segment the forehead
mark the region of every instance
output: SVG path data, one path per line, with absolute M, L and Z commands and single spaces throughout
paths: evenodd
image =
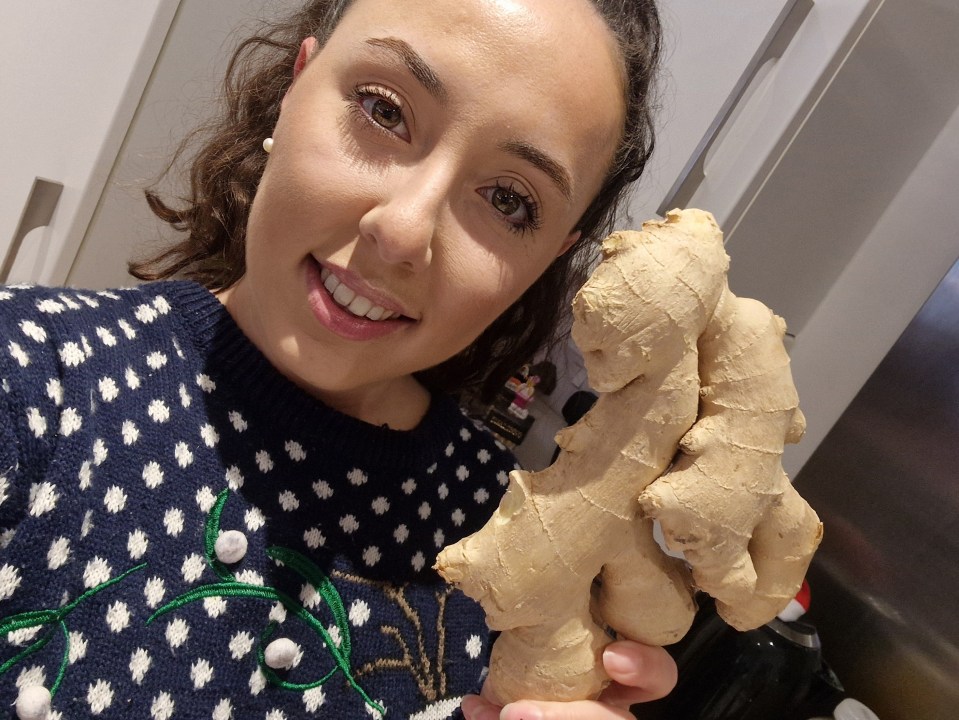
M 379 47 L 370 38 L 399 38 L 410 46 L 423 58 L 448 92 L 448 102 L 454 111 L 467 109 L 458 119 L 471 123 L 536 134 L 528 139 L 540 144 L 566 145 L 570 161 L 596 165 L 596 157 L 611 157 L 619 138 L 624 114 L 622 63 L 615 38 L 589 0 L 357 0 L 353 2 L 328 42 L 329 50 L 338 46 L 352 54 L 366 54 Z
M 568 69 L 574 65 L 599 74 L 607 73 L 621 82 L 621 64 L 614 37 L 590 0 L 401 0 L 353 0 L 333 34 L 358 33 L 371 35 L 404 29 L 408 41 L 419 40 L 424 49 L 441 43 L 450 45 L 465 56 L 481 54 L 482 66 L 526 63 L 530 72 Z
M 487 56 L 489 61 L 540 60 L 544 65 L 566 59 L 564 64 L 584 61 L 599 71 L 610 70 L 620 65 L 615 38 L 590 0 L 400 0 L 353 0 L 336 30 L 364 30 L 370 34 L 403 26 L 413 35 L 427 41 L 450 40 L 465 52 L 478 49 L 497 50 L 501 53 Z

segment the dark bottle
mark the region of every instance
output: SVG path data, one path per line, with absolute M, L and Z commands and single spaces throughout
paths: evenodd
M 699 611 L 689 632 L 681 642 L 667 648 L 676 660 L 679 671 L 678 684 L 671 694 L 661 701 L 636 706 L 631 710 L 641 720 L 803 720 L 820 715 L 828 716 L 844 696 L 841 685 L 822 660 L 818 634 L 813 626 L 799 621 L 786 622 L 778 618 L 755 630 L 740 632 L 730 627 L 718 616 L 712 599 L 702 595 Z

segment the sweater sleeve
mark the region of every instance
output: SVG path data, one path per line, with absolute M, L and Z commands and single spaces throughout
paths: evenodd
M 43 475 L 52 458 L 58 438 L 59 412 L 58 402 L 61 396 L 59 360 L 49 327 L 44 327 L 42 313 L 37 309 L 42 300 L 35 289 L 0 287 L 0 547 L 28 509 L 31 488 Z
M 15 524 L 15 518 L 10 516 L 13 506 L 19 504 L 13 499 L 16 485 L 15 476 L 18 466 L 18 445 L 14 429 L 14 415 L 10 395 L 7 356 L 0 356 L 0 382 L 3 386 L 0 390 L 0 537 Z

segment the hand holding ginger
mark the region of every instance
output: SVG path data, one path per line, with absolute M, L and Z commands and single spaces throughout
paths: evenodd
M 573 338 L 583 354 L 591 386 L 602 394 L 595 405 L 580 421 L 556 435 L 562 451 L 554 464 L 542 472 L 515 471 L 498 510 L 481 531 L 442 551 L 437 570 L 484 606 L 491 629 L 503 631 L 493 647 L 489 681 L 503 702 L 520 698 L 568 700 L 596 697 L 609 680 L 599 659 L 613 629 L 619 636 L 649 644 L 673 643 L 686 633 L 695 611 L 693 592 L 698 587 L 714 596 L 723 618 L 739 629 L 754 628 L 771 619 L 795 595 L 822 534 L 818 517 L 792 488 L 779 463 L 784 443 L 797 441 L 805 428 L 782 343 L 784 323 L 760 303 L 732 295 L 726 284 L 727 259 L 718 226 L 708 212 L 672 211 L 663 222 L 646 222 L 641 232 L 613 233 L 603 244 L 604 259 L 573 301 Z M 660 521 L 668 547 L 684 552 L 686 562 L 664 554 L 653 538 L 653 519 Z
M 608 645 L 602 654 L 603 667 L 612 680 L 597 699 L 568 702 L 529 700 L 514 701 L 505 706 L 485 699 L 496 695 L 488 682 L 480 695 L 468 695 L 463 698 L 462 707 L 465 720 L 527 720 L 534 717 L 546 720 L 609 720 L 632 716 L 627 714 L 632 706 L 662 698 L 671 692 L 677 683 L 677 665 L 671 655 L 663 647 L 644 645 L 621 639 Z

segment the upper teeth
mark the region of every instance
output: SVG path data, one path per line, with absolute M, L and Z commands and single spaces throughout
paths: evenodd
M 343 283 L 327 269 L 323 268 L 321 272 L 321 278 L 324 285 L 336 302 L 358 317 L 365 317 L 374 321 L 390 319 L 398 314 L 381 307 L 365 297 L 357 294 Z

